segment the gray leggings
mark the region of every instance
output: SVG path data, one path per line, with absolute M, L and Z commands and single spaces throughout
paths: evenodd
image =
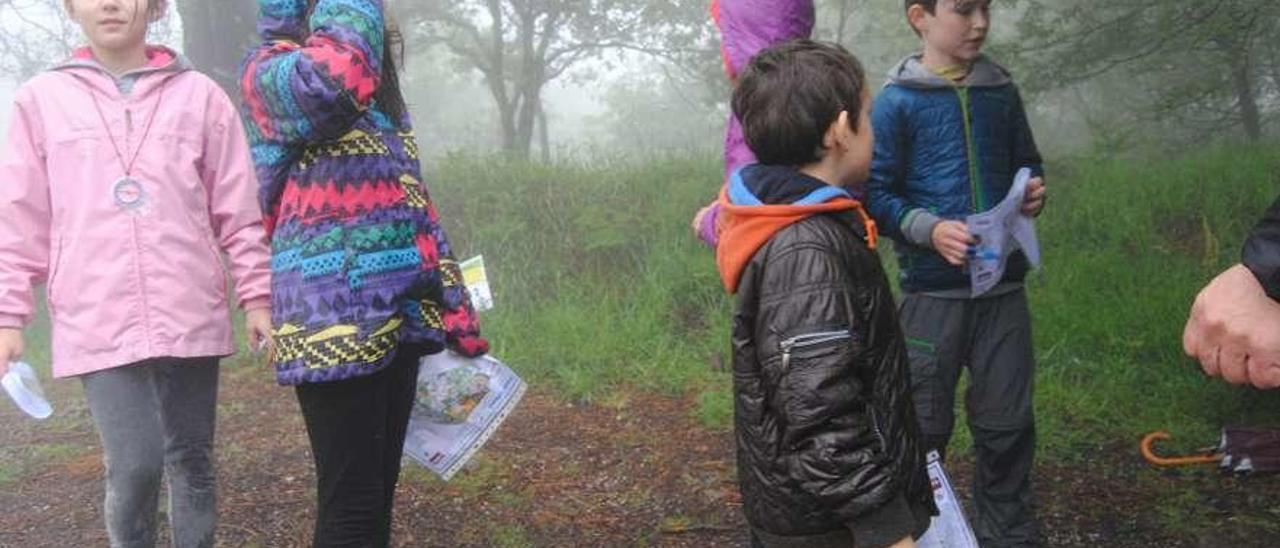
M 156 525 L 161 477 L 168 479 L 169 515 L 174 547 L 213 547 L 216 518 L 215 477 L 212 450 L 214 436 L 218 373 L 218 358 L 178 359 L 166 357 L 85 375 L 82 379 L 87 399 L 103 445 L 106 474 L 105 520 L 112 548 L 154 547 L 156 540 Z

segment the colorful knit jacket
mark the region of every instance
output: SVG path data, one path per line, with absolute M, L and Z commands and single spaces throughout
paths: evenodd
M 471 357 L 488 351 L 451 249 L 422 181 L 417 149 L 407 116 L 392 121 L 373 101 L 381 76 L 384 31 L 382 0 L 319 0 L 307 25 L 305 0 L 260 0 L 259 31 L 264 43 L 249 54 L 240 76 L 246 122 L 260 184 L 260 199 L 272 245 L 272 293 L 278 382 L 287 385 L 336 381 L 371 374 L 386 366 L 402 343 L 424 344 L 431 353 L 447 348 Z

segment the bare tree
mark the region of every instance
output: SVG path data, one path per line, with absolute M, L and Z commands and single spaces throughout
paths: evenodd
M 1116 92 L 1148 97 L 1142 116 L 1160 123 L 1190 129 L 1200 141 L 1207 134 L 1237 134 L 1255 142 L 1262 138 L 1267 115 L 1277 109 L 1278 81 L 1268 77 L 1268 60 L 1275 60 L 1278 47 L 1274 37 L 1280 29 L 1280 4 L 1267 0 L 1224 0 L 1206 3 L 1199 0 L 1081 0 L 1069 3 L 1024 0 L 1029 6 L 1021 26 L 1023 39 L 1011 50 L 1030 70 L 1026 81 L 1034 92 L 1101 81 L 1119 82 Z
M 0 0 L 0 69 L 18 80 L 25 80 L 46 69 L 54 62 L 66 58 L 80 37 L 79 29 L 62 12 L 62 0 Z
M 707 50 L 703 42 L 711 35 L 703 2 L 691 0 L 427 0 L 405 8 L 406 19 L 418 34 L 447 46 L 466 66 L 480 72 L 498 111 L 504 150 L 523 159 L 530 155 L 536 129 L 541 125 L 544 157 L 547 150 L 543 92 L 546 86 L 589 59 L 598 58 L 605 50 L 622 49 L 675 58 L 687 51 Z
M 253 0 L 177 0 L 176 11 L 181 20 L 183 31 L 183 51 L 197 67 L 212 77 L 231 93 L 235 90 L 235 76 L 244 53 L 255 41 L 253 30 L 257 3 Z M 62 0 L 0 0 L 0 68 L 17 79 L 24 80 L 67 57 L 73 47 L 83 41 L 79 29 L 65 14 Z M 150 40 L 165 43 L 174 41 L 174 35 L 171 15 L 152 26 Z
M 254 0 L 179 0 L 176 6 L 183 22 L 184 52 L 196 67 L 210 76 L 234 96 L 238 93 L 237 78 L 238 70 L 245 54 L 256 42 L 255 27 L 258 3 Z

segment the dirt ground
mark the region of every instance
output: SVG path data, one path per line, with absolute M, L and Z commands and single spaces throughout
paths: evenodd
M 415 464 L 406 461 L 397 500 L 394 540 L 396 546 L 684 546 L 693 547 L 746 546 L 746 537 L 735 488 L 731 434 L 703 429 L 690 415 L 692 400 L 639 393 L 617 396 L 598 406 L 567 403 L 535 388 L 468 470 L 446 485 Z M 1238 547 L 1273 546 L 1280 529 L 1280 479 L 1274 476 L 1234 477 L 1211 470 L 1153 471 L 1143 464 L 1130 443 L 1083 454 L 1074 465 L 1039 464 L 1035 481 L 1044 538 L 1048 546 Z M 268 372 L 247 366 L 223 369 L 218 438 L 220 513 L 219 546 L 305 546 L 310 538 L 313 508 L 311 459 L 293 392 L 274 385 Z M 0 547 L 106 546 L 102 521 L 101 452 L 77 381 L 57 381 L 47 387 L 59 411 L 45 423 L 24 418 L 9 404 L 0 406 Z M 962 458 L 949 466 L 961 492 L 965 492 L 971 466 Z

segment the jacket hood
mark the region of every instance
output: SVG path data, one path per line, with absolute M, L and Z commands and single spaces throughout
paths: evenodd
M 731 293 L 736 292 L 742 272 L 759 250 L 778 232 L 795 223 L 815 215 L 851 211 L 857 212 L 867 232 L 868 244 L 874 249 L 876 234 L 874 222 L 866 215 L 860 202 L 856 200 L 845 190 L 804 174 L 793 168 L 752 164 L 744 167 L 735 172 L 721 194 L 720 199 L 723 228 L 717 251 L 717 262 L 724 287 Z
M 921 54 L 915 54 L 904 59 L 890 71 L 887 85 L 897 85 L 918 89 L 934 89 L 955 87 L 954 83 L 935 73 L 923 64 Z M 961 84 L 968 87 L 996 87 L 1006 85 L 1012 82 L 1011 75 L 1009 71 L 983 54 L 975 63 L 970 73 Z
M 148 45 L 146 50 L 147 62 L 145 66 L 117 75 L 110 72 L 96 59 L 89 47 L 81 47 L 73 51 L 71 57 L 50 69 L 49 71 L 68 72 L 87 82 L 97 83 L 112 82 L 121 93 L 130 94 L 134 86 L 142 77 L 154 74 L 162 75 L 165 79 L 194 69 L 193 65 L 181 54 L 165 46 L 155 45 Z

